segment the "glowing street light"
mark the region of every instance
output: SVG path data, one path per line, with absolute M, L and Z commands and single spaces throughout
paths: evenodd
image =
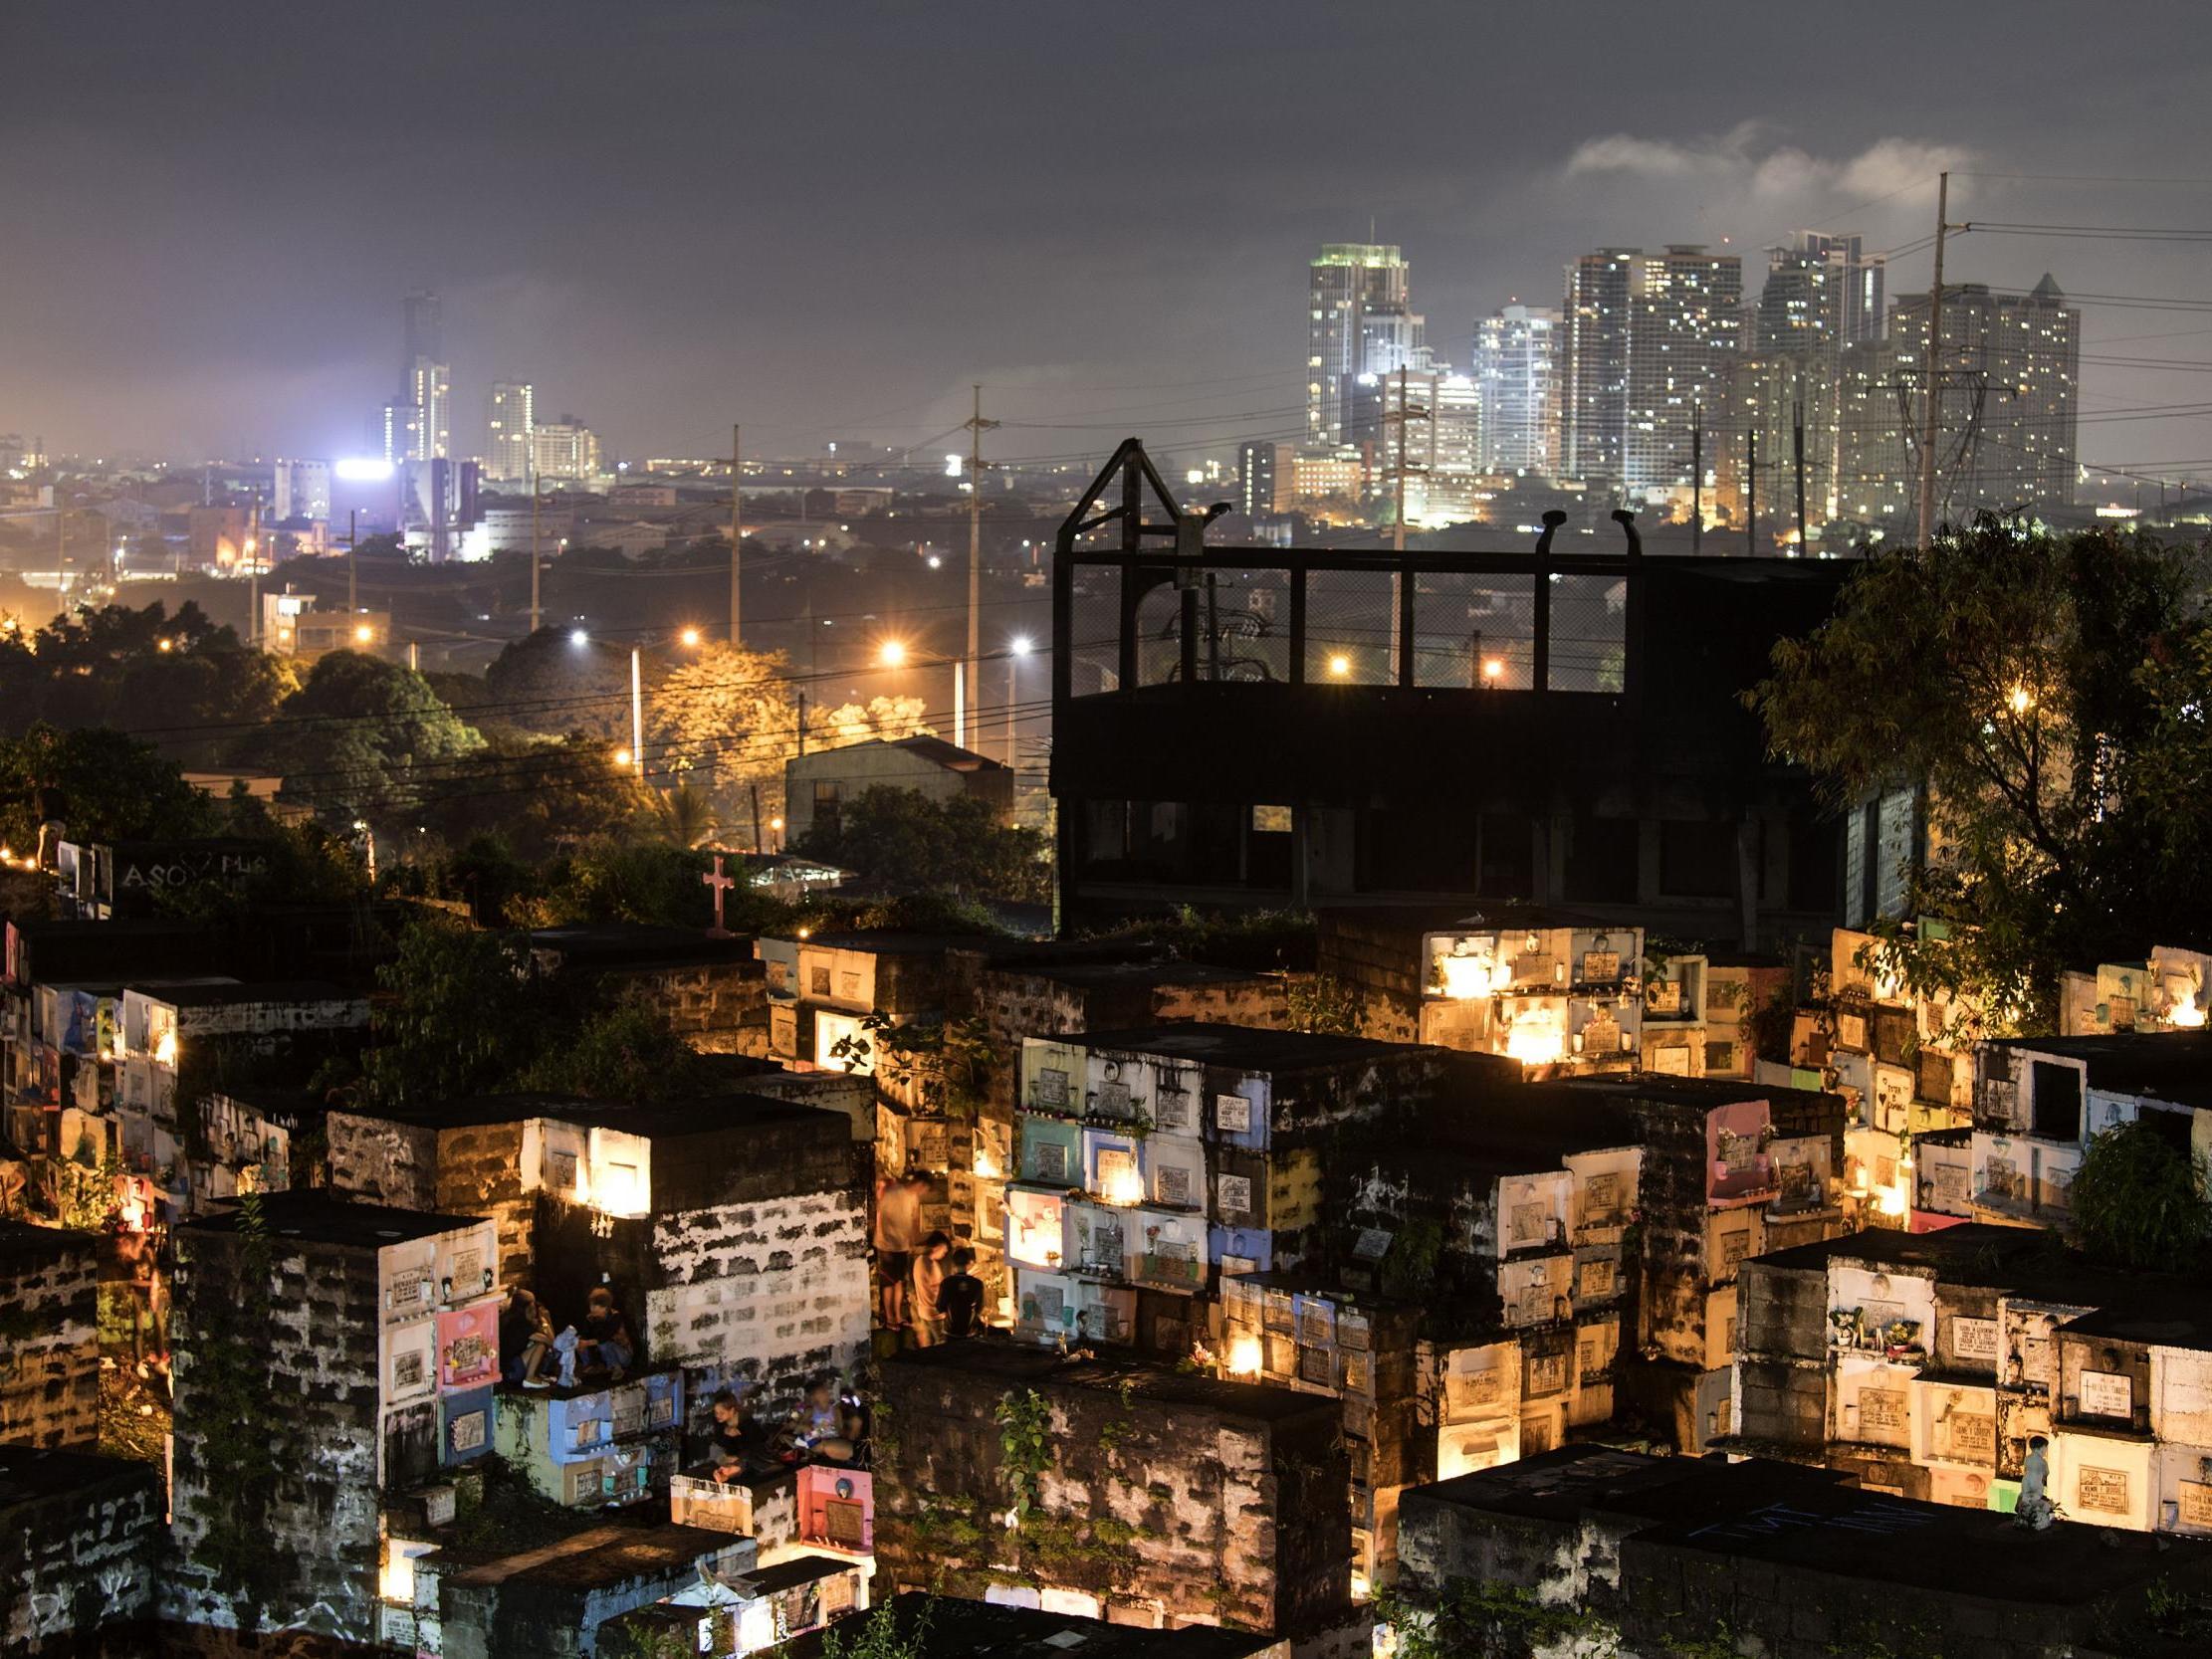
M 1485 684 L 1492 684 L 1502 678 L 1505 666 L 1502 660 L 1494 657 L 1485 659 L 1481 665 L 1481 677 Z
M 353 630 L 353 636 L 356 641 L 363 644 L 371 642 L 374 636 L 374 631 L 371 625 L 363 622 L 355 626 Z
M 1336 678 L 1345 678 L 1350 674 L 1352 666 L 1350 656 L 1339 653 L 1330 656 L 1327 663 L 1327 670 L 1330 676 Z
M 613 757 L 617 766 L 626 769 L 631 765 L 633 757 L 631 750 L 626 746 L 622 746 L 615 749 Z
M 579 627 L 571 630 L 569 637 L 571 644 L 578 647 L 586 646 L 589 642 L 589 637 L 587 631 Z
M 1008 643 L 1008 651 L 1012 656 L 1019 657 L 1028 655 L 1033 648 L 1032 643 L 1026 636 L 1014 636 Z
M 2023 685 L 2017 685 L 2011 689 L 2008 700 L 2011 711 L 2016 716 L 2023 715 L 2034 706 L 2035 699 L 2032 693 Z
M 903 641 L 896 639 L 887 639 L 880 644 L 878 656 L 880 666 L 896 669 L 906 665 L 908 658 L 908 648 Z
M 687 626 L 681 630 L 679 637 L 681 644 L 687 647 L 696 647 L 701 643 L 702 637 L 701 630 L 695 626 Z

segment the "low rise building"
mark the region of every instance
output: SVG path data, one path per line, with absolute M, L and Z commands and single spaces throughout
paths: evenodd
M 1219 1279 L 1296 1264 L 1323 1223 L 1323 1152 L 1344 1130 L 1436 1094 L 1447 1056 L 1440 1050 L 1357 1038 L 1193 1024 L 1025 1040 L 1014 1173 L 1005 1190 L 1005 1253 L 1013 1268 L 1016 1330 L 1034 1342 L 1116 1341 L 1176 1359 L 1211 1334 Z
M 868 1348 L 865 1204 L 847 1116 L 798 1103 L 741 1094 L 647 1108 L 533 1096 L 495 1098 L 418 1111 L 333 1111 L 328 1125 L 332 1185 L 391 1203 L 469 1207 L 497 1231 L 500 1279 L 530 1285 L 558 1322 L 578 1320 L 592 1289 L 606 1284 L 629 1315 L 646 1364 L 679 1366 L 692 1412 L 726 1383 L 760 1389 L 763 1412 L 793 1403 L 813 1371 L 850 1368 Z
M 1541 1646 L 1574 1641 L 1583 1652 L 1757 1651 L 1774 1659 L 1825 1659 L 1839 1652 L 1997 1655 L 2064 1651 L 2091 1659 L 2191 1652 L 2189 1624 L 2212 1589 L 2212 1551 L 2126 1539 L 2066 1522 L 2035 1532 L 2008 1519 L 1867 1490 L 1840 1473 L 1761 1460 L 1655 1458 L 1590 1444 L 1408 1492 L 1402 1506 L 1402 1593 L 1417 1617 L 1433 1616 L 1457 1593 L 1479 1592 L 1513 1636 Z
M 808 752 L 785 761 L 785 812 L 787 841 L 796 846 L 813 827 L 834 828 L 840 812 L 871 788 L 913 790 L 936 802 L 970 796 L 987 802 L 1003 820 L 1013 806 L 1013 768 L 930 734 L 895 739 L 878 739 Z
M 0 1444 L 0 1651 L 26 1659 L 75 1659 L 81 1655 L 155 1651 L 151 1625 L 153 1587 L 165 1541 L 160 1471 L 153 1465 L 89 1453 Z
M 692 1047 L 708 1053 L 766 1054 L 768 1043 L 765 965 L 755 956 L 750 939 L 718 938 L 696 929 L 617 923 L 533 930 L 527 939 L 532 960 L 541 972 L 639 997 Z
M 1844 1226 L 1835 1183 L 1846 1119 L 1844 1101 L 1832 1094 L 1765 1087 L 1718 1079 L 1677 1079 L 1647 1074 L 1634 1079 L 1577 1081 L 1577 1092 L 1617 1103 L 1631 1115 L 1641 1152 L 1637 1194 L 1639 1276 L 1638 1327 L 1631 1340 L 1645 1369 L 1637 1379 L 1644 1415 L 1671 1426 L 1673 1440 L 1686 1451 L 1701 1451 L 1728 1423 L 1726 1407 L 1737 1335 L 1740 1264 L 1766 1251 L 1829 1237 Z
M 329 1193 L 288 1192 L 187 1223 L 176 1231 L 173 1492 L 175 1567 L 162 1581 L 162 1615 L 180 1622 L 235 1629 L 261 1622 L 369 1645 L 380 1639 L 379 1570 L 385 1565 L 381 1506 L 488 1446 L 499 1359 L 493 1230 L 490 1221 L 345 1201 Z
M 1975 1053 L 1970 1185 L 1971 1213 L 1978 1219 L 2062 1226 L 2069 1216 L 2068 1191 L 2090 1141 L 2107 1129 L 2139 1121 L 2166 1136 L 2184 1154 L 2201 1159 L 2212 1152 L 2212 1031 L 2182 1031 L 2161 1035 L 2142 1032 L 2075 1038 L 2021 1038 L 1981 1043 Z
M 100 1439 L 99 1240 L 92 1234 L 0 1218 L 0 1347 L 7 1358 L 0 1366 L 0 1446 L 94 1449 Z
M 1349 1620 L 1350 1575 L 1347 1472 L 1338 1402 L 1288 1390 L 1186 1375 L 1162 1366 L 995 1344 L 962 1343 L 899 1354 L 881 1365 L 881 1396 L 894 1432 L 876 1448 L 882 1520 L 877 1533 L 878 1586 L 974 1596 L 1031 1594 L 1043 1605 L 1127 1625 L 1221 1624 L 1295 1639 Z
M 1011 1585 L 993 1587 L 987 1600 L 960 1599 L 913 1590 L 889 1602 L 892 1629 L 916 1659 L 1057 1659 L 1068 1653 L 1081 1653 L 1085 1659 L 1291 1659 L 1292 1642 L 1269 1634 L 1203 1625 L 1164 1629 L 1103 1620 L 1043 1605 L 1039 1592 Z M 856 1638 L 856 1626 L 797 1637 L 788 1647 L 785 1659 L 824 1659 L 832 1639 L 845 1644 Z
M 2098 1271 L 2057 1253 L 2052 1240 L 2022 1228 L 1967 1223 L 1919 1236 L 1881 1228 L 1770 1255 L 1744 1265 L 1741 1340 L 1734 1392 L 1735 1433 L 1724 1445 L 1846 1469 L 1871 1486 L 1967 1508 L 2012 1509 L 2034 1440 L 2048 1443 L 2049 1491 L 2067 1517 L 2108 1526 L 2212 1537 L 2212 1296 L 2187 1279 Z

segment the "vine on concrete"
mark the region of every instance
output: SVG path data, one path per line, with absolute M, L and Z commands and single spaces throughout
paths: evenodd
M 267 1355 L 272 1246 L 259 1193 L 241 1194 L 234 1255 L 235 1275 L 227 1295 L 201 1294 L 194 1298 L 194 1341 L 187 1378 L 201 1432 L 189 1453 L 203 1489 L 194 1506 L 206 1529 L 195 1551 L 217 1590 L 231 1600 L 241 1629 L 258 1629 L 275 1590 L 283 1555 L 276 1544 L 272 1513 L 278 1485 L 278 1418 Z

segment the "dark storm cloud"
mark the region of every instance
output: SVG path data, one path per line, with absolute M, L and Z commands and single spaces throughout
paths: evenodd
M 1434 339 L 1455 359 L 1474 316 L 1511 295 L 1553 301 L 1563 260 L 1589 246 L 1728 238 L 1748 256 L 1800 224 L 1833 223 L 1887 247 L 1921 234 L 1932 212 L 1925 178 L 1947 158 L 1994 173 L 2212 174 L 2188 111 L 2194 7 L 2176 5 L 1533 6 L 1285 3 L 598 4 L 116 5 L 18 3 L 1 15 L 0 427 L 42 431 L 61 448 L 346 451 L 397 374 L 397 296 L 425 284 L 445 295 L 459 444 L 472 448 L 489 378 L 532 377 L 548 413 L 571 408 L 627 454 L 717 452 L 735 415 L 775 448 L 853 432 L 914 443 L 961 417 L 969 380 L 992 384 L 1009 454 L 1083 453 L 1152 415 L 1185 441 L 1295 427 L 1304 260 L 1319 241 L 1377 237 L 1406 245 Z M 2050 267 L 2070 289 L 2212 299 L 2196 249 L 1967 240 L 1954 273 L 2024 288 Z M 1961 186 L 1972 213 L 2087 223 L 2212 224 L 2212 191 L 1983 180 Z M 2202 421 L 2084 428 L 2083 451 L 2132 459 L 2212 455 Z M 2090 408 L 2179 401 L 2202 377 L 2093 370 Z M 2090 338 L 2190 329 L 2186 314 L 2093 311 Z M 2211 358 L 2212 333 L 2120 348 Z M 1924 285 L 1924 255 L 1893 286 Z

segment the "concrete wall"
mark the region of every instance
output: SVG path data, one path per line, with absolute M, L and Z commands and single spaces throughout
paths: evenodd
M 673 1031 L 702 1052 L 759 1056 L 767 1054 L 768 1028 L 765 963 L 751 959 L 736 959 L 726 962 L 641 967 L 611 966 L 594 972 L 595 981 L 612 989 L 636 994 L 667 1019 Z
M 234 1538 L 243 1530 L 267 1543 L 264 1624 L 305 1629 L 355 1641 L 373 1641 L 376 1628 L 378 1360 L 383 1316 L 375 1251 L 273 1239 L 268 1280 L 248 1283 L 238 1234 L 185 1228 L 177 1236 L 178 1271 L 173 1320 L 175 1397 L 173 1566 L 161 1585 L 161 1613 L 180 1622 L 238 1627 L 240 1610 L 215 1581 L 203 1548 L 219 1530 Z M 202 1386 L 201 1365 L 212 1344 L 245 1342 L 267 1369 L 279 1430 L 277 1481 L 265 1512 L 240 1514 L 210 1475 L 203 1450 L 209 1424 L 236 1407 Z
M 870 1293 L 865 1206 L 859 1194 L 845 1187 L 676 1213 L 654 1219 L 651 1241 L 654 1286 L 645 1294 L 643 1313 L 652 1350 L 661 1361 L 682 1364 L 695 1419 L 704 1420 L 706 1403 L 719 1386 L 740 1382 L 753 1389 L 756 1414 L 766 1421 L 795 1402 L 809 1373 L 833 1367 L 847 1376 L 869 1348 Z
M 1762 1261 L 1744 1262 L 1739 1275 L 1739 1361 L 1732 1413 L 1736 1433 L 1749 1441 L 1785 1452 L 1819 1455 L 1828 1437 L 1828 1287 L 1826 1267 L 1789 1268 Z
M 0 1490 L 12 1495 L 0 1504 L 0 1652 L 27 1659 L 53 1654 L 93 1652 L 102 1635 L 144 1619 L 150 1609 L 154 1571 L 162 1537 L 163 1506 L 159 1471 L 150 1465 L 84 1454 L 0 1450 Z
M 98 1242 L 93 1235 L 0 1221 L 0 1444 L 93 1449 L 99 1439 Z
M 954 1363 L 893 1359 L 881 1368 L 889 1436 L 879 1429 L 876 1479 L 878 1586 L 930 1587 L 976 1597 L 996 1582 L 1093 1596 L 1120 1622 L 1195 1621 L 1297 1634 L 1329 1624 L 1349 1595 L 1348 1471 L 1338 1402 L 1322 1397 L 1284 1411 L 1285 1391 L 1189 1379 L 1117 1364 L 1054 1366 L 1048 1356 L 981 1357 L 976 1368 L 964 1368 L 958 1344 Z M 1048 1453 L 1025 1546 L 1002 1528 L 1011 1493 L 996 1413 L 1003 1397 L 1033 1389 L 1046 1405 Z
M 498 1246 L 496 1272 L 499 1285 L 530 1281 L 534 1254 L 535 1195 L 524 1190 L 522 1170 L 523 1122 L 517 1121 L 434 1129 L 334 1110 L 328 1118 L 329 1163 L 332 1189 L 359 1199 L 420 1211 L 489 1217 L 494 1223 Z

